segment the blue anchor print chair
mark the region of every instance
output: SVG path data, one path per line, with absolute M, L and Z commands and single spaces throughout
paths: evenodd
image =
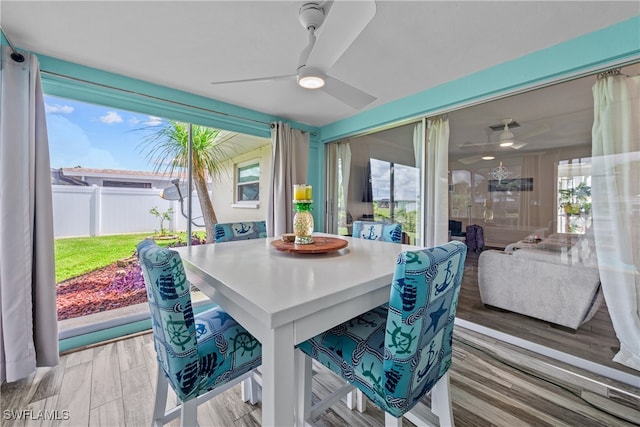
M 437 417 L 440 425 L 453 425 L 453 416 L 450 402 L 448 370 L 452 360 L 452 341 L 454 321 L 467 250 L 466 245 L 456 240 L 433 248 L 402 252 L 398 257 L 392 283 L 389 302 L 320 334 L 298 345 L 296 360 L 302 396 L 298 404 L 299 421 L 312 419 L 327 408 L 323 401 L 310 408 L 311 357 L 346 380 L 385 412 L 385 425 L 401 425 L 403 415 L 418 426 L 425 423 L 409 412 L 426 393 L 431 393 L 431 422 Z M 341 393 L 351 392 L 347 386 Z
M 398 223 L 387 223 L 363 221 L 353 221 L 352 237 L 361 238 L 371 240 L 377 240 L 398 243 L 402 243 L 402 225 Z
M 182 426 L 197 426 L 197 405 L 221 393 L 243 381 L 260 381 L 253 377 L 256 368 L 261 365 L 261 344 L 230 316 L 218 307 L 213 308 L 195 316 L 191 306 L 190 287 L 179 254 L 175 251 L 157 246 L 153 240 L 146 240 L 138 244 L 137 250 L 146 288 L 151 316 L 155 349 L 158 363 L 157 384 L 152 426 L 160 426 L 180 416 Z M 172 387 L 181 404 L 166 411 L 168 384 Z
M 257 238 L 267 238 L 266 221 L 250 221 L 248 222 L 224 223 L 215 224 L 214 229 L 214 239 L 215 243 L 240 240 L 245 240 Z

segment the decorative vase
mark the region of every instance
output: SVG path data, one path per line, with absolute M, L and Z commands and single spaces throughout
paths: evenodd
M 295 237 L 295 244 L 309 244 L 313 243 L 312 235 L 314 227 L 314 220 L 310 211 L 311 209 L 311 201 L 299 202 L 294 201 L 296 208 L 296 212 L 293 219 L 293 226 Z

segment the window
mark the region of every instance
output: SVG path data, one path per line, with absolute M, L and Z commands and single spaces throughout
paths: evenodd
M 236 199 L 238 203 L 246 202 L 259 201 L 259 190 L 260 164 L 256 161 L 252 161 L 254 162 L 237 165 L 236 181 L 237 185 L 236 194 Z
M 147 182 L 135 182 L 123 181 L 103 180 L 103 187 L 110 187 L 133 188 L 152 188 L 151 183 Z
M 558 183 L 557 192 L 557 203 L 558 209 L 557 232 L 564 233 L 574 233 L 583 234 L 591 224 L 591 158 L 577 158 L 570 160 L 561 160 L 557 166 Z

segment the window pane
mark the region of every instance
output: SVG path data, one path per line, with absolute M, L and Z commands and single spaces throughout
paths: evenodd
M 252 182 L 259 181 L 260 170 L 259 163 L 254 164 L 241 167 L 238 168 L 238 183 Z
M 253 183 L 251 184 L 243 184 L 238 186 L 238 201 L 252 201 L 259 200 L 259 183 Z

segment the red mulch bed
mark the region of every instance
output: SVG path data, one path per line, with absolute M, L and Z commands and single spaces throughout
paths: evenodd
M 139 265 L 137 260 L 125 267 L 118 267 L 116 263 L 83 275 L 61 282 L 57 284 L 57 304 L 58 320 L 63 320 L 146 302 L 147 296 Z

